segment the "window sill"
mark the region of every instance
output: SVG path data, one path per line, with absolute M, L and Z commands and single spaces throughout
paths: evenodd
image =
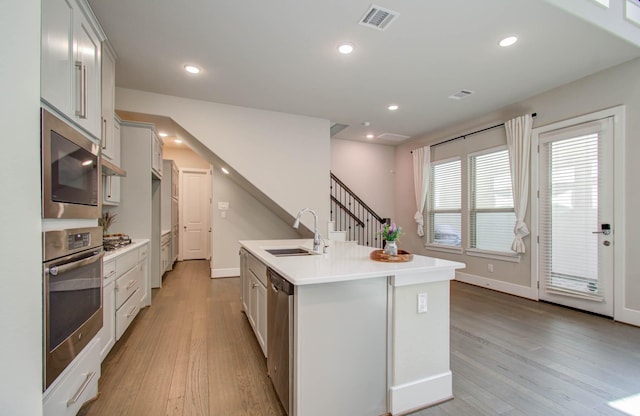
M 471 249 L 466 249 L 466 254 L 473 257 L 479 257 L 505 261 L 509 262 L 518 263 L 520 262 L 521 256 L 515 253 L 509 253 L 492 251 L 477 249 L 473 249 L 469 248 Z
M 432 251 L 436 251 L 453 254 L 459 254 L 459 255 L 463 254 L 463 250 L 461 247 L 432 244 L 424 244 L 425 249 Z

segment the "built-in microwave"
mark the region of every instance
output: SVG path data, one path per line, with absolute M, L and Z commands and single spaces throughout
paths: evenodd
M 96 219 L 101 216 L 100 183 L 99 145 L 95 143 L 64 121 L 42 108 L 41 113 L 42 187 L 42 218 L 73 218 L 83 219 L 87 218 Z

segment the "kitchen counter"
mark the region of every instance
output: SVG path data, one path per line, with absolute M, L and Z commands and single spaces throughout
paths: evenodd
M 312 248 L 312 240 L 240 240 L 243 283 L 243 307 L 259 341 L 268 345 L 266 350 L 268 369 L 270 353 L 278 357 L 286 346 L 279 344 L 272 350 L 271 338 L 282 325 L 276 321 L 272 327 L 264 324 L 263 314 L 278 317 L 277 309 L 268 310 L 264 302 L 267 294 L 273 291 L 266 269 L 270 268 L 295 285 L 289 300 L 290 368 L 289 416 L 318 416 L 330 414 L 357 416 L 402 415 L 452 398 L 452 375 L 449 366 L 449 281 L 455 277 L 455 270 L 466 266 L 462 263 L 417 255 L 410 262 L 392 263 L 370 260 L 370 253 L 376 249 L 347 242 L 328 241 L 327 254 L 276 257 L 265 250 L 288 248 Z
M 106 251 L 103 260 L 105 263 L 132 250 L 134 250 L 138 248 L 149 241 L 148 239 L 134 239 L 131 244 L 129 244 L 121 248 L 115 249 L 117 250 Z
M 382 276 L 394 276 L 396 284 L 424 283 L 451 279 L 454 277 L 453 270 L 466 267 L 463 263 L 417 255 L 409 262 L 395 263 L 372 261 L 369 256 L 374 248 L 358 245 L 352 242 L 326 241 L 329 245 L 326 254 L 276 257 L 265 250 L 270 249 L 299 247 L 311 250 L 312 246 L 312 239 L 294 239 L 290 240 L 246 240 L 240 241 L 240 245 L 249 251 L 269 267 L 276 271 L 296 286 L 346 281 Z

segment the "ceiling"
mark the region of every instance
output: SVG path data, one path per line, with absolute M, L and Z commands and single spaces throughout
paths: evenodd
M 317 117 L 348 125 L 334 137 L 352 140 L 366 140 L 365 135 L 391 135 L 389 139 L 374 138 L 371 142 L 395 145 L 405 140 L 394 136 L 414 137 L 483 115 L 544 91 L 640 56 L 640 48 L 541 0 L 428 1 L 422 0 L 376 0 L 377 5 L 400 14 L 384 31 L 357 24 L 371 4 L 371 0 L 225 0 L 192 0 L 185 2 L 170 0 L 88 0 L 117 54 L 116 86 L 221 103 Z M 336 52 L 340 41 L 355 44 L 355 51 L 347 56 Z M 509 34 L 520 38 L 516 44 L 507 48 L 498 47 L 498 41 Z M 447 98 L 460 90 L 468 90 L 474 93 L 460 101 Z M 184 64 L 195 64 L 203 69 L 199 75 L 186 74 Z M 393 112 L 386 109 L 389 104 L 399 104 L 399 109 Z

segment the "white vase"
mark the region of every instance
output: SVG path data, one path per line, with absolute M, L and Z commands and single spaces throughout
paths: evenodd
M 394 256 L 398 256 L 398 252 L 397 241 L 395 240 L 387 240 L 384 249 L 384 253 L 388 255 Z

